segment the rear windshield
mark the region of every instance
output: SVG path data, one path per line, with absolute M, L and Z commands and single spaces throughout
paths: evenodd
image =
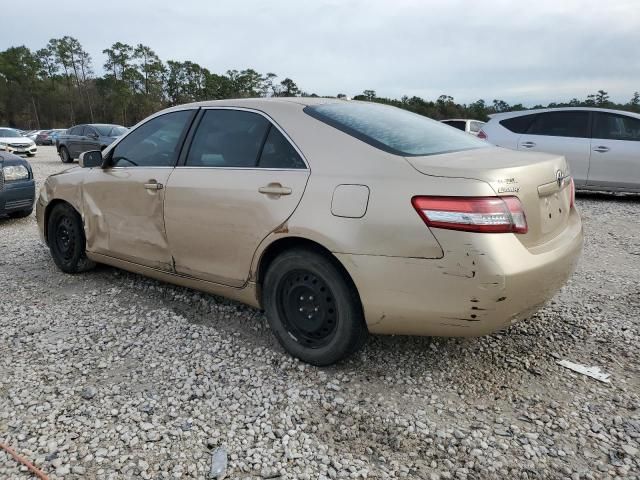
M 308 106 L 304 110 L 307 114 L 383 151 L 402 156 L 419 156 L 439 154 L 464 150 L 489 147 L 487 143 L 472 136 L 426 117 L 394 107 L 372 103 L 356 102 L 345 102 Z

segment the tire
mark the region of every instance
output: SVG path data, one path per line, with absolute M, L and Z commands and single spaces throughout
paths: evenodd
M 86 257 L 86 242 L 83 228 L 83 224 L 79 214 L 68 204 L 62 204 L 55 205 L 49 217 L 47 225 L 47 239 L 51 254 L 54 261 L 60 270 L 66 273 L 74 274 L 89 270 L 96 265 Z
M 330 257 L 309 249 L 296 249 L 283 253 L 275 258 L 269 267 L 264 280 L 264 306 L 270 326 L 279 342 L 288 353 L 307 363 L 318 366 L 326 366 L 334 364 L 359 350 L 365 342 L 368 334 L 359 298 L 355 289 Z
M 59 151 L 60 157 L 63 163 L 72 163 L 73 161 L 66 147 L 62 146 Z
M 27 217 L 31 215 L 33 211 L 33 207 L 31 207 L 31 208 L 23 210 L 21 210 L 9 213 L 9 217 L 14 218 L 23 218 Z

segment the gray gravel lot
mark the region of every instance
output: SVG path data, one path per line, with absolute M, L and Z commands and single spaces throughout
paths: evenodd
M 578 271 L 568 285 L 534 318 L 494 335 L 473 339 L 372 337 L 361 354 L 335 367 L 319 370 L 286 356 L 272 337 L 261 313 L 239 304 L 106 267 L 74 277 L 59 272 L 39 239 L 34 216 L 20 220 L 0 219 L 0 440 L 10 445 L 56 479 L 207 478 L 212 449 L 222 445 L 229 453 L 228 478 L 320 479 L 325 478 L 502 478 L 640 478 L 640 366 L 638 348 L 640 317 L 640 198 L 591 195 L 577 199 L 585 223 L 586 245 Z M 52 147 L 41 147 L 32 162 L 38 182 L 63 168 Z M 602 383 L 557 365 L 559 358 L 600 367 L 611 375 L 611 384 Z M 29 474 L 0 450 L 0 478 L 27 479 Z

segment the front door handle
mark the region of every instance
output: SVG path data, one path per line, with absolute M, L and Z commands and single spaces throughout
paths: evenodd
M 604 153 L 608 152 L 610 150 L 608 147 L 604 146 L 599 146 L 595 148 L 594 149 L 595 152 Z
M 153 179 L 148 181 L 149 182 L 144 184 L 144 188 L 148 190 L 153 190 L 155 191 L 163 189 L 163 184 L 156 181 L 156 180 Z
M 523 147 L 527 148 L 531 148 L 536 146 L 536 144 L 535 142 L 527 141 L 529 142 L 524 142 L 520 145 Z
M 285 195 L 289 195 L 292 193 L 292 189 L 288 187 L 285 187 L 278 183 L 274 183 L 266 186 L 261 187 L 258 189 L 259 193 L 270 195 L 274 195 L 278 196 Z

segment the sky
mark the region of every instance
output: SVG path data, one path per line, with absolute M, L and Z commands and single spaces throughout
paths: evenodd
M 291 77 L 303 91 L 320 95 L 356 95 L 369 88 L 380 96 L 398 98 L 404 95 L 435 99 L 442 94 L 452 95 L 457 102 L 469 103 L 481 98 L 490 103 L 494 98 L 528 106 L 585 97 L 603 88 L 614 101 L 627 102 L 640 87 L 640 0 L 374 0 L 169 0 L 50 1 L 32 0 L 20 7 L 3 8 L 0 32 L 0 50 L 21 44 L 35 50 L 44 47 L 49 39 L 69 35 L 75 37 L 92 56 L 95 71 L 101 75 L 105 58 L 102 51 L 118 41 L 134 45 L 140 43 L 150 46 L 162 60 L 191 60 L 216 73 L 252 68 L 261 73 L 274 72 L 281 78 Z

